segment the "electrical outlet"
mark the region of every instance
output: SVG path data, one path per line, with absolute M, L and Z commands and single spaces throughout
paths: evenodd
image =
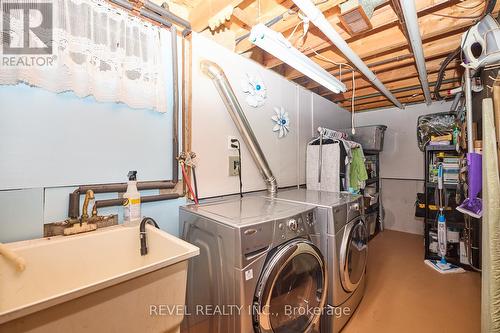
M 227 144 L 228 150 L 232 150 L 236 149 L 232 147 L 231 148 L 232 142 L 231 140 L 236 139 L 238 138 L 234 136 L 228 136 L 227 139 Z
M 228 160 L 229 162 L 229 176 L 238 176 L 240 168 L 239 169 L 240 161 L 239 156 L 229 156 Z

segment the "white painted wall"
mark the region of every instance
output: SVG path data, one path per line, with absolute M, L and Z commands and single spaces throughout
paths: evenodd
M 238 55 L 199 35 L 193 34 L 193 81 L 192 148 L 198 157 L 197 173 L 200 197 L 210 197 L 235 193 L 239 191 L 238 177 L 228 177 L 228 155 L 237 155 L 237 151 L 229 151 L 227 145 L 227 136 L 237 136 L 242 143 L 242 174 L 244 191 L 251 191 L 265 189 L 265 185 L 254 163 L 211 80 L 201 73 L 199 64 L 201 59 L 209 59 L 219 64 L 225 72 L 238 98 L 274 173 L 280 187 L 297 185 L 305 182 L 305 145 L 314 135 L 314 129 L 320 125 L 332 128 L 343 128 L 349 126 L 350 114 L 329 101 L 308 91 L 294 83 L 250 60 Z M 265 105 L 259 108 L 249 107 L 245 101 L 245 94 L 240 90 L 241 82 L 245 77 L 245 73 L 258 74 L 266 84 L 268 96 Z M 272 131 L 273 124 L 271 118 L 274 114 L 273 107 L 282 106 L 290 113 L 291 131 L 286 138 L 278 139 L 277 134 Z
M 418 149 L 416 129 L 418 117 L 422 115 L 441 112 L 449 111 L 452 102 L 435 102 L 429 106 L 422 104 L 411 105 L 402 110 L 397 108 L 390 108 L 365 112 L 360 112 L 355 115 L 355 123 L 357 126 L 374 125 L 379 124 L 388 126 L 385 134 L 384 149 L 381 155 L 381 177 L 386 178 L 409 179 L 424 179 L 424 154 Z
M 422 104 L 408 106 L 403 110 L 392 108 L 358 113 L 355 118 L 357 126 L 376 125 L 387 125 L 384 143 L 384 151 L 380 153 L 383 201 L 385 212 L 385 227 L 388 229 L 417 234 L 423 234 L 423 219 L 414 217 L 416 196 L 417 192 L 424 192 L 424 153 L 419 150 L 417 143 L 416 130 L 417 118 L 421 115 L 449 111 L 452 102 L 435 102 L 429 106 Z

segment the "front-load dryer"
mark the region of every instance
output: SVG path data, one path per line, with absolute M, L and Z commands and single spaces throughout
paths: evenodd
M 188 270 L 187 309 L 181 331 L 192 333 L 301 333 L 318 329 L 327 294 L 327 270 L 322 252 L 311 240 L 310 235 L 316 233 L 316 208 L 309 205 L 280 201 L 257 196 L 249 196 L 244 198 L 180 207 L 180 227 L 182 238 L 200 248 L 200 255 L 190 261 Z
M 321 323 L 321 333 L 337 333 L 343 328 L 358 306 L 364 293 L 366 268 L 368 248 L 367 249 L 368 235 L 363 219 L 362 196 L 341 192 L 331 192 L 300 189 L 282 190 L 275 196 L 275 200 L 317 206 L 316 217 L 317 226 L 315 230 L 321 232 L 311 235 L 311 239 L 321 250 L 326 259 L 329 281 L 328 295 L 325 309 Z

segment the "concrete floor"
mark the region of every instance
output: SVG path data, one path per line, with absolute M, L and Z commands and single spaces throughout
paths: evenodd
M 369 243 L 368 278 L 365 296 L 350 321 L 341 333 L 371 333 L 382 332 L 386 333 L 397 332 L 456 333 L 465 332 L 469 333 L 480 332 L 480 307 L 481 281 L 479 273 L 468 272 L 463 274 L 439 274 L 423 263 L 424 244 L 421 236 L 387 230 L 378 235 Z

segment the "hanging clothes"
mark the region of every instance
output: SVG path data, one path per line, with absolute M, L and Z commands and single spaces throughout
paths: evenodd
M 318 137 L 309 142 L 307 149 L 306 176 L 307 189 L 331 191 L 348 191 L 354 193 L 359 193 L 359 189 L 365 188 L 365 182 L 368 178 L 368 174 L 366 170 L 364 153 L 362 147 L 359 143 L 352 141 L 346 139 L 346 133 L 319 127 L 319 137 Z
M 352 158 L 350 165 L 350 191 L 354 192 L 358 192 L 360 188 L 365 188 L 365 181 L 369 178 L 366 170 L 365 161 L 363 150 L 359 147 L 358 147 L 351 150 Z

